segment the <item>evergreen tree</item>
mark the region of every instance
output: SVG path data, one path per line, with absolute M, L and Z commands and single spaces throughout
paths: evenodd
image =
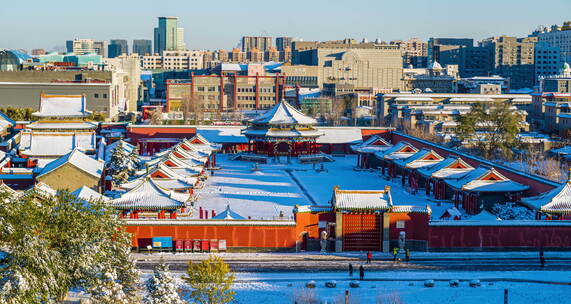
M 133 303 L 132 298 L 125 293 L 122 286 L 119 281 L 115 272 L 113 271 L 101 274 L 97 279 L 97 283 L 89 290 L 92 295 L 92 299 L 93 303 L 100 304 L 126 304 Z
M 61 192 L 54 196 L 34 191 L 30 191 L 18 196 L 4 192 L 0 193 L 0 247 L 6 254 L 0 269 L 0 303 L 43 303 L 62 302 L 71 288 L 81 288 L 85 290 L 91 290 L 100 283 L 101 274 L 113 272 L 125 295 L 134 298 L 136 283 L 139 275 L 130 256 L 131 238 L 122 228 L 122 224 L 116 215 L 116 211 L 108 209 L 105 203 L 99 201 L 85 202 L 66 192 Z
M 177 291 L 177 287 L 173 278 L 169 272 L 168 267 L 162 260 L 161 262 L 155 269 L 152 277 L 146 281 L 146 286 L 148 293 L 145 303 L 150 304 L 181 304 L 185 303 L 181 299 Z
M 208 259 L 198 263 L 189 262 L 189 266 L 187 270 L 187 276 L 183 278 L 190 286 L 193 290 L 190 294 L 191 299 L 196 303 L 203 304 L 224 304 L 232 301 L 235 293 L 231 288 L 235 278 L 228 265 L 220 257 L 212 255 Z
M 106 165 L 108 173 L 113 179 L 116 184 L 126 183 L 133 171 L 130 155 L 124 148 L 121 141 L 115 147 L 112 153 L 109 161 Z
M 479 103 L 474 105 L 469 113 L 459 117 L 459 124 L 457 132 L 458 138 L 463 142 L 465 141 L 473 145 L 484 158 L 491 159 L 501 154 L 504 158 L 510 158 L 513 153 L 512 149 L 518 146 L 517 136 L 523 120 L 518 111 L 513 109 L 511 104 L 507 102 L 501 102 L 499 103 Z

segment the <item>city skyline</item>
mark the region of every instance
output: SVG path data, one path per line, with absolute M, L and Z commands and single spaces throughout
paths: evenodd
M 571 2 L 562 0 L 551 0 L 549 5 L 539 6 L 525 5 L 526 1 L 507 0 L 500 3 L 489 0 L 484 0 L 477 3 L 459 3 L 449 0 L 434 1 L 428 4 L 420 0 L 409 1 L 406 7 L 409 11 L 398 14 L 403 9 L 402 5 L 377 1 L 353 1 L 354 11 L 338 9 L 346 3 L 339 1 L 314 1 L 309 3 L 298 1 L 279 9 L 269 8 L 263 1 L 255 0 L 247 6 L 227 8 L 230 2 L 222 0 L 219 11 L 213 11 L 206 3 L 161 3 L 161 7 L 148 8 L 151 1 L 138 2 L 136 7 L 128 3 L 117 3 L 105 0 L 100 5 L 113 5 L 115 9 L 107 10 L 105 15 L 93 14 L 68 14 L 61 18 L 52 18 L 57 12 L 61 17 L 61 9 L 70 10 L 64 0 L 59 7 L 33 1 L 38 10 L 19 10 L 17 5 L 11 3 L 3 4 L 4 9 L 0 13 L 0 26 L 13 29 L 3 33 L 0 48 L 20 48 L 30 50 L 34 48 L 51 49 L 64 46 L 66 39 L 85 38 L 100 40 L 125 39 L 131 43 L 134 39 L 153 39 L 153 30 L 159 16 L 177 16 L 181 27 L 185 28 L 185 39 L 188 49 L 230 49 L 237 46 L 242 36 L 291 36 L 307 40 L 331 40 L 349 38 L 373 40 L 377 38 L 386 41 L 416 37 L 426 41 L 429 37 L 467 37 L 479 40 L 487 37 L 504 34 L 521 37 L 526 36 L 540 25 L 560 24 L 569 18 L 565 15 L 571 8 Z M 252 18 L 234 18 L 238 15 L 252 15 Z M 215 13 L 217 22 L 212 22 Z

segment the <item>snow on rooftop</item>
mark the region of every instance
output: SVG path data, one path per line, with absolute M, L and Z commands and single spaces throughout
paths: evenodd
M 389 209 L 392 204 L 392 198 L 391 200 L 390 190 L 341 190 L 337 188 L 333 191 L 332 206 L 338 210 L 347 211 L 370 210 L 376 210 L 376 211 Z
M 84 95 L 53 95 L 41 94 L 40 101 L 39 111 L 33 113 L 34 116 L 39 117 L 73 117 L 75 118 L 88 116 L 90 113 L 86 111 L 86 99 Z
M 146 178 L 141 180 L 139 184 L 129 191 L 118 198 L 111 201 L 112 205 L 117 209 L 130 210 L 136 209 L 145 210 L 175 210 L 181 208 L 190 199 L 190 195 L 187 193 L 178 193 L 161 187 L 152 179 Z
M 362 137 L 361 129 L 357 127 L 321 127 L 316 128 L 324 134 L 317 138 L 317 143 L 324 143 L 335 144 L 339 143 L 348 144 L 355 144 L 362 143 Z
M 522 198 L 522 202 L 527 205 L 540 210 L 547 213 L 564 214 L 571 214 L 571 178 L 567 182 L 556 188 L 552 190 L 534 197 L 528 197 Z
M 292 106 L 286 101 L 282 101 L 270 109 L 265 113 L 253 119 L 250 123 L 257 124 L 279 125 L 288 124 L 314 125 L 318 123 L 315 119 L 304 114 L 300 111 Z
M 49 173 L 66 164 L 70 164 L 83 171 L 99 179 L 102 175 L 104 166 L 103 162 L 97 160 L 83 153 L 77 149 L 74 149 L 73 151 L 47 164 L 42 170 L 38 177 L 44 176 Z
M 22 131 L 19 149 L 22 154 L 30 156 L 58 157 L 66 154 L 77 148 L 86 151 L 95 151 L 96 137 L 95 132 L 36 132 Z

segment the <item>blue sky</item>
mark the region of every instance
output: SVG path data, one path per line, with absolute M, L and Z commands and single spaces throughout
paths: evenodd
M 185 28 L 187 46 L 192 49 L 234 48 L 242 35 L 294 36 L 308 40 L 330 40 L 348 37 L 359 39 L 365 37 L 372 40 L 378 37 L 384 40 L 437 37 L 470 37 L 478 39 L 501 34 L 525 36 L 539 25 L 560 24 L 564 21 L 571 20 L 571 0 L 403 0 L 399 1 L 375 0 L 292 0 L 288 1 L 254 0 L 233 1 L 229 0 L 169 0 L 165 1 L 99 0 L 86 1 L 68 0 L 47 1 L 31 0 L 23 1 L 5 0 L 0 6 L 0 48 L 41 48 L 50 49 L 57 45 L 63 46 L 66 39 L 79 38 L 91 38 L 105 40 L 121 38 L 130 40 L 140 38 L 151 39 L 157 16 L 179 16 L 181 25 Z

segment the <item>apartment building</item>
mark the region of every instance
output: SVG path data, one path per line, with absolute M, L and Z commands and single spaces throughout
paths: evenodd
M 254 110 L 267 109 L 281 100 L 285 95 L 285 78 L 281 76 L 263 76 L 259 75 L 253 76 L 230 74 L 226 75 L 192 75 L 192 79 L 167 81 L 167 102 L 166 111 L 182 118 L 184 113 L 192 112 L 191 119 L 219 119 L 222 112 L 236 112 Z
M 242 52 L 247 53 L 249 53 L 252 49 L 256 49 L 260 50 L 264 52 L 268 50 L 272 47 L 272 37 L 256 36 L 244 36 L 241 41 L 242 51 Z
M 162 55 L 157 54 L 142 56 L 142 65 L 143 69 L 148 70 L 159 69 L 176 70 L 199 69 L 204 69 L 204 55 L 202 51 L 163 51 Z
M 537 31 L 535 31 L 532 35 L 537 37 L 539 42 L 543 42 L 553 47 L 556 47 L 560 49 L 562 60 L 565 62 L 571 62 L 571 21 L 566 21 L 568 22 L 564 22 L 562 26 L 554 25 L 548 28 L 546 27 L 542 28 Z
M 510 78 L 511 85 L 513 89 L 532 88 L 535 84 L 535 46 L 538 40 L 538 37 L 530 37 L 520 38 L 503 36 L 493 37 L 483 40 L 480 45 L 490 50 L 492 61 L 493 73 L 505 77 Z
M 571 118 L 571 67 L 566 62 L 561 69 L 559 75 L 548 76 L 540 78 L 540 92 L 533 94 L 532 125 L 536 128 L 551 133 L 558 133 L 561 135 L 569 136 L 571 134 L 567 134 Z

